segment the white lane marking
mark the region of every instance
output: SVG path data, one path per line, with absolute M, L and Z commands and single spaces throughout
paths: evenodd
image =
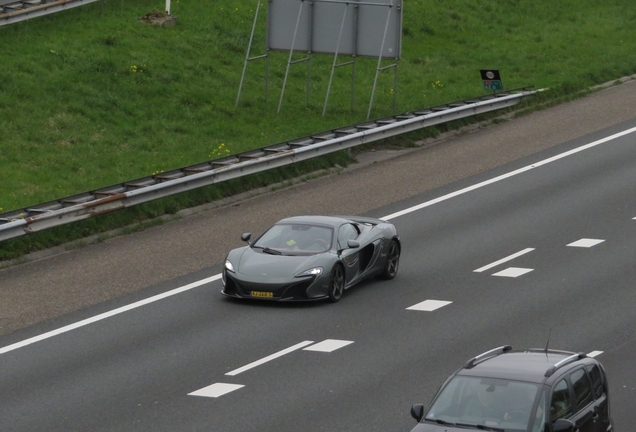
M 251 363 L 247 365 L 224 374 L 230 376 L 234 376 L 253 368 L 275 359 L 294 351 L 302 348 L 306 346 L 315 343 L 312 341 L 304 341 L 293 346 Z
M 226 394 L 244 387 L 244 385 L 223 383 L 216 383 L 209 386 L 188 394 L 190 396 L 197 396 L 217 398 Z
M 274 359 L 304 347 L 302 350 L 322 352 L 331 352 L 355 342 L 352 341 L 331 339 L 327 339 L 314 345 L 314 341 L 304 341 L 298 344 L 257 361 L 225 374 L 228 375 L 236 375 L 244 371 L 260 365 Z M 222 383 L 216 383 L 188 394 L 191 396 L 199 396 L 216 398 L 241 388 L 245 385 Z
M 589 357 L 596 357 L 604 352 L 605 351 L 593 351 L 589 353 L 586 355 Z
M 414 305 L 407 308 L 407 310 L 428 311 L 433 311 L 440 308 L 452 303 L 451 301 L 429 300 L 424 301 Z
M 636 131 L 635 127 L 604 138 L 525 167 L 452 193 L 409 208 L 386 216 L 381 218 L 387 221 L 452 198 L 503 180 L 541 166 L 558 160 L 594 147 L 629 134 Z M 130 305 L 116 310 L 102 314 L 96 316 L 72 325 L 50 332 L 41 335 L 0 349 L 0 354 L 8 352 L 25 346 L 34 343 L 112 316 L 125 311 L 133 309 L 158 300 L 187 290 L 221 278 L 221 273 L 209 278 L 196 282 L 185 287 L 170 291 L 163 296 L 155 296 L 150 298 Z M 190 285 L 196 285 L 189 288 Z
M 487 265 L 478 269 L 474 270 L 474 272 L 482 272 L 506 262 L 535 250 L 534 248 L 527 248 L 504 258 Z
M 332 352 L 338 349 L 348 345 L 354 343 L 353 341 L 328 339 L 321 342 L 302 349 L 304 350 L 311 351 L 328 352 Z
M 592 239 L 584 238 L 569 244 L 566 246 L 575 247 L 582 247 L 587 248 L 592 247 L 596 245 L 605 241 L 606 240 L 596 239 Z
M 534 270 L 532 269 L 524 268 L 510 267 L 508 268 L 503 270 L 499 272 L 493 274 L 492 276 L 505 277 L 510 277 L 515 278 L 527 273 L 528 273 Z
M 218 274 L 169 291 L 130 304 L 95 316 L 60 328 L 22 341 L 17 343 L 0 348 L 0 355 L 11 351 L 61 334 L 125 312 L 168 297 L 181 293 L 217 280 L 221 278 L 221 274 Z
M 636 131 L 635 127 L 593 142 L 538 162 L 505 174 L 465 188 L 455 192 L 446 195 L 391 214 L 379 219 L 387 220 L 387 221 L 438 203 L 489 185 L 512 177 L 572 155 L 586 150 L 632 133 Z

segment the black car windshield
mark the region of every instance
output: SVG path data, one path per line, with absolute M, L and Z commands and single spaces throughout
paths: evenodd
M 535 418 L 543 413 L 533 413 L 534 402 L 539 392 L 539 386 L 532 383 L 502 379 L 465 376 L 455 376 L 441 391 L 428 411 L 425 420 L 436 422 L 440 420 L 458 425 L 477 429 L 515 431 L 527 431 L 530 423 L 536 424 Z
M 305 224 L 277 224 L 272 227 L 252 244 L 252 248 L 268 251 L 274 250 L 279 251 L 285 255 L 310 255 L 325 252 L 331 249 L 333 234 L 333 229 L 324 226 Z

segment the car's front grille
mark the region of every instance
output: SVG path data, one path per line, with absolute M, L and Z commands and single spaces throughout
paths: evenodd
M 307 299 L 306 291 L 313 282 L 314 281 L 314 277 L 304 279 L 300 282 L 286 286 L 282 292 L 281 299 L 291 299 L 300 300 Z
M 244 282 L 236 280 L 231 274 L 226 272 L 224 292 L 226 295 L 242 297 L 251 297 L 251 291 L 266 292 L 272 292 L 272 299 L 293 300 L 308 300 L 306 292 L 309 287 L 314 281 L 314 277 L 310 277 L 301 279 L 296 283 L 279 286 L 258 283 Z

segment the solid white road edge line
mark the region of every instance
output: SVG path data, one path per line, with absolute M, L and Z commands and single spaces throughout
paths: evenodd
M 511 260 L 525 254 L 535 250 L 534 248 L 527 248 L 504 258 L 487 265 L 478 269 L 474 270 L 474 272 L 482 272 L 489 269 L 494 267 Z
M 635 127 L 596 141 L 575 149 L 563 153 L 509 173 L 438 198 L 389 215 L 379 219 L 387 220 L 387 221 L 395 218 L 438 203 L 517 175 L 532 169 L 555 161 L 632 133 L 636 131 Z M 89 324 L 153 302 L 208 283 L 221 278 L 221 273 L 211 277 L 159 295 L 96 316 L 79 322 L 5 347 L 0 349 L 1 354 L 32 344 Z
M 446 195 L 420 204 L 401 211 L 396 212 L 379 219 L 388 220 L 392 219 L 438 203 L 489 185 L 523 173 L 533 169 L 575 154 L 629 134 L 636 131 L 635 127 L 604 138 L 549 158 L 508 173 L 499 176 Z
M 0 348 L 0 355 L 11 351 L 58 335 L 87 325 L 142 306 L 192 289 L 217 280 L 221 278 L 221 273 L 213 276 L 203 279 L 161 294 L 156 295 L 110 311 L 95 316 L 60 328 L 22 341 L 2 348 Z

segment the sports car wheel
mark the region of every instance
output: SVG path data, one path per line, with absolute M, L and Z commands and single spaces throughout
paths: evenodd
M 330 302 L 335 302 L 339 301 L 342 296 L 344 289 L 345 281 L 343 268 L 339 265 L 335 265 L 333 269 L 332 268 L 331 279 L 329 289 L 329 294 L 328 292 Z
M 392 239 L 387 254 L 387 258 L 383 272 L 380 276 L 382 279 L 389 280 L 394 278 L 398 272 L 400 255 L 400 247 L 398 242 L 394 239 Z

